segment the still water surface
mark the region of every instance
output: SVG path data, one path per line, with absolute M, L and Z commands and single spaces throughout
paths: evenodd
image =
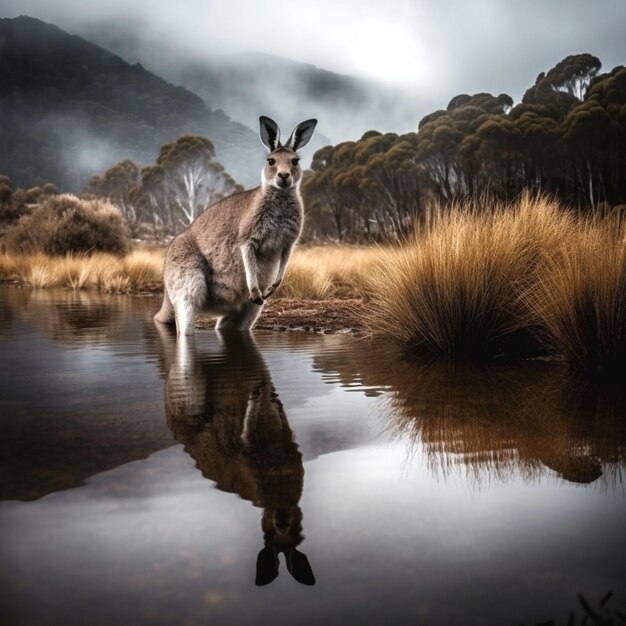
M 514 364 L 458 365 L 406 361 L 389 348 L 349 337 L 263 332 L 231 337 L 201 330 L 194 339 L 180 342 L 151 323 L 159 299 L 0 288 L 0 623 L 5 624 L 326 624 L 532 624 L 549 619 L 565 624 L 571 611 L 581 618 L 579 592 L 595 606 L 607 591 L 615 591 L 605 609 L 625 611 L 626 595 L 625 403 L 621 388 L 569 377 L 557 364 L 538 361 Z

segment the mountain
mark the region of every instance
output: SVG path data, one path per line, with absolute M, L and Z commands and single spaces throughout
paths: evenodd
M 0 173 L 8 174 L 16 185 L 29 186 L 43 182 L 53 182 L 62 190 L 79 190 L 92 174 L 99 173 L 121 159 L 130 158 L 141 164 L 153 163 L 161 145 L 187 133 L 206 135 L 215 143 L 218 158 L 234 178 L 245 185 L 256 185 L 261 164 L 262 149 L 256 133 L 229 118 L 223 111 L 211 109 L 201 98 L 182 87 L 173 85 L 138 64 L 131 65 L 120 57 L 77 36 L 71 35 L 55 26 L 30 17 L 22 17 L 0 20 Z
M 277 120 L 285 120 L 292 126 L 303 119 L 314 117 L 319 118 L 319 129 L 332 143 L 358 139 L 364 132 L 374 129 L 399 132 L 406 132 L 416 129 L 418 119 L 413 100 L 405 95 L 364 80 L 331 72 L 312 65 L 262 53 L 242 53 L 196 62 L 192 61 L 163 69 L 163 75 L 178 82 L 198 95 L 211 106 L 222 108 L 239 121 L 247 125 L 256 121 L 259 111 Z
M 269 115 L 286 130 L 305 118 L 316 117 L 319 121 L 313 147 L 357 139 L 368 130 L 403 133 L 416 130 L 419 119 L 440 106 L 439 102 L 416 96 L 409 89 L 395 88 L 363 79 L 328 71 L 314 65 L 264 53 L 252 52 L 236 54 L 199 54 L 175 41 L 158 37 L 141 23 L 130 21 L 123 24 L 108 22 L 83 24 L 79 27 L 81 34 L 128 59 L 140 62 L 159 75 L 196 93 L 211 107 L 224 109 L 232 118 L 256 130 L 259 114 Z

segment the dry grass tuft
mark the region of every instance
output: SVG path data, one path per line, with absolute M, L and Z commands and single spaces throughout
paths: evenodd
M 538 269 L 547 262 L 556 247 L 572 236 L 574 218 L 548 199 L 524 196 L 513 206 L 485 206 L 480 202 L 451 208 L 434 215 L 427 225 L 417 228 L 412 239 L 397 247 L 383 252 L 370 283 L 371 305 L 366 321 L 369 328 L 405 346 L 453 356 L 492 356 L 500 353 L 527 352 L 532 341 L 528 326 L 522 322 L 529 316 L 522 296 L 536 280 Z
M 111 254 L 95 253 L 90 255 L 80 254 L 69 254 L 62 256 L 49 256 L 42 253 L 27 254 L 3 253 L 0 257 L 0 280 L 19 282 L 37 288 L 63 287 L 74 290 L 95 289 L 109 293 L 125 293 L 162 289 L 162 268 L 164 252 L 160 250 L 143 250 L 139 249 L 122 258 Z
M 369 276 L 378 259 L 379 251 L 377 247 L 327 245 L 327 246 L 318 245 L 299 248 L 295 251 L 287 270 L 284 283 L 280 290 L 280 295 L 305 299 L 350 298 L 366 296 Z
M 537 280 L 525 294 L 525 298 L 539 328 L 544 342 L 578 368 L 606 370 L 612 368 L 618 370 L 626 361 L 626 224 L 622 218 L 610 215 L 604 218 L 579 220 L 575 233 L 566 244 L 560 245 L 539 273 Z

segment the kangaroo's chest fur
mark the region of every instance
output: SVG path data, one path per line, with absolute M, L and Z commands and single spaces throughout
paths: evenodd
M 266 258 L 272 259 L 284 249 L 293 245 L 300 235 L 303 222 L 303 207 L 301 198 L 296 190 L 285 192 L 272 188 L 267 188 L 261 195 L 249 222 L 245 227 L 241 239 L 253 241 L 259 260 Z

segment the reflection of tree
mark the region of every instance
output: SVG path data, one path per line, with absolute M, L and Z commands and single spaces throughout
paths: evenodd
M 620 387 L 569 377 L 558 364 L 539 361 L 510 363 L 454 363 L 446 361 L 409 361 L 394 350 L 379 346 L 375 350 L 369 341 L 354 342 L 351 350 L 323 354 L 316 358 L 316 368 L 325 371 L 337 371 L 344 384 L 357 381 L 371 389 L 390 389 L 389 428 L 398 434 L 407 435 L 413 444 L 423 446 L 433 469 L 445 473 L 459 467 L 474 472 L 477 478 L 487 474 L 504 477 L 518 470 L 527 478 L 544 473 L 547 466 L 568 482 L 591 483 L 604 474 L 605 481 L 619 478 L 620 467 L 626 460 L 626 399 Z
M 278 552 L 284 552 L 289 572 L 301 583 L 314 584 L 315 580 L 306 556 L 295 548 L 302 542 L 302 513 L 299 504 L 302 493 L 304 472 L 302 459 L 281 402 L 275 391 L 269 371 L 251 336 L 247 333 L 221 334 L 222 350 L 219 359 L 215 354 L 203 355 L 197 351 L 193 338 L 177 338 L 166 329 L 159 328 L 170 365 L 165 390 L 165 407 L 168 424 L 177 440 L 182 443 L 204 476 L 214 481 L 219 489 L 236 494 L 263 509 L 262 524 L 265 546 L 258 555 L 256 583 L 262 585 L 271 582 L 278 574 Z

